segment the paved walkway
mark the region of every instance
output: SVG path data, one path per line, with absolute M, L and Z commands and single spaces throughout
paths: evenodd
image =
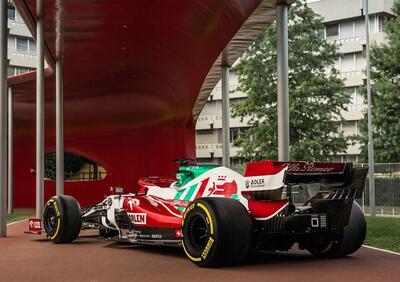
M 176 248 L 143 247 L 106 241 L 98 241 L 94 235 L 85 234 L 76 242 L 66 245 L 58 245 L 47 242 L 43 237 L 23 234 L 27 223 L 21 222 L 8 226 L 9 238 L 0 238 L 0 281 L 151 281 L 288 281 L 337 281 L 341 282 L 350 281 L 400 281 L 400 256 L 370 249 L 363 248 L 351 257 L 331 260 L 317 260 L 306 252 L 296 251 L 286 254 L 262 254 L 252 255 L 241 265 L 233 267 L 214 269 L 206 269 L 198 268 L 186 259 L 182 251 Z

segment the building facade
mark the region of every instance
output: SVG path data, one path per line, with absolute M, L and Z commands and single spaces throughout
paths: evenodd
M 8 26 L 9 30 L 8 41 L 8 57 L 9 61 L 8 72 L 8 76 L 12 76 L 35 70 L 36 65 L 36 45 L 29 31 L 22 18 L 17 11 L 13 5 L 11 1 L 8 1 Z
M 309 6 L 318 14 L 324 18 L 324 29 L 323 36 L 329 41 L 335 41 L 340 44 L 340 51 L 342 55 L 336 63 L 336 67 L 340 72 L 344 80 L 346 89 L 351 95 L 351 102 L 348 106 L 348 110 L 342 113 L 345 121 L 341 123 L 340 128 L 346 136 L 359 134 L 359 122 L 363 117 L 363 113 L 366 108 L 365 103 L 358 90 L 365 82 L 366 78 L 365 72 L 366 62 L 364 55 L 365 43 L 365 22 L 363 12 L 362 0 L 314 0 L 309 2 Z M 222 160 L 221 87 L 220 82 L 210 96 L 196 124 L 196 150 L 198 163 L 214 163 L 221 164 Z M 385 41 L 384 24 L 386 18 L 393 17 L 391 9 L 394 0 L 380 0 L 378 1 L 369 1 L 370 37 L 371 42 L 381 43 Z M 243 164 L 244 160 L 237 157 L 238 148 L 234 147 L 232 143 L 238 133 L 248 127 L 247 120 L 241 121 L 236 118 L 230 118 L 231 165 L 237 165 Z M 360 144 L 348 146 L 347 151 L 334 157 L 334 161 L 358 161 L 360 152 Z M 233 92 L 230 96 L 231 105 L 246 98 L 245 93 Z M 230 84 L 231 91 L 237 87 L 237 81 L 235 75 L 231 73 Z

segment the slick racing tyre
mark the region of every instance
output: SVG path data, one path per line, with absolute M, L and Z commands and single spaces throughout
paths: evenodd
M 344 227 L 343 233 L 341 237 L 338 241 L 332 242 L 328 242 L 324 247 L 316 248 L 312 248 L 308 250 L 314 255 L 321 258 L 332 258 L 343 257 L 351 254 L 357 251 L 362 245 L 365 239 L 366 235 L 366 222 L 365 217 L 359 205 L 354 201 L 353 204 L 350 216 L 348 225 Z
M 81 229 L 81 211 L 80 206 L 77 200 L 70 196 L 56 196 L 51 198 L 47 203 L 44 210 L 43 217 L 43 222 L 44 228 L 47 238 L 51 241 L 55 243 L 68 243 L 74 241 L 78 236 Z
M 245 207 L 239 202 L 235 200 L 226 198 L 201 198 L 195 200 L 187 207 L 183 217 L 182 228 L 183 238 L 182 242 L 183 248 L 188 258 L 197 265 L 203 267 L 208 267 L 223 266 L 235 264 L 243 260 L 247 254 L 251 238 L 252 222 L 249 214 Z

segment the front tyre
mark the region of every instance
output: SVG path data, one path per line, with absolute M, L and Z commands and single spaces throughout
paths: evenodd
M 68 196 L 63 195 L 61 196 L 56 196 L 51 198 L 46 204 L 43 215 L 43 222 L 44 228 L 47 238 L 51 241 L 55 243 L 69 243 L 75 240 L 78 236 L 81 229 L 81 210 L 80 206 L 78 202 L 75 198 Z
M 251 236 L 252 222 L 249 214 L 245 207 L 239 202 L 235 200 L 226 198 L 201 198 L 194 201 L 188 206 L 184 214 L 182 225 L 183 238 L 182 242 L 183 248 L 188 258 L 197 265 L 203 267 L 210 267 L 230 265 L 238 263 L 244 259 L 248 252 Z
M 334 242 L 330 242 L 323 248 L 313 248 L 309 250 L 312 254 L 318 257 L 325 258 L 330 258 L 343 257 L 351 254 L 357 251 L 362 245 L 365 239 L 366 235 L 366 222 L 365 217 L 359 205 L 354 201 L 353 204 L 350 216 L 348 225 L 344 227 L 343 233 L 340 239 Z

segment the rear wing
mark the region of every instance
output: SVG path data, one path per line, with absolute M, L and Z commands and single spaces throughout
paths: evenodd
M 258 162 L 252 162 L 247 164 L 245 176 L 268 175 L 273 175 L 282 170 L 282 168 L 286 168 L 283 183 L 287 185 L 293 185 L 315 183 L 321 183 L 321 189 L 327 190 L 338 189 L 349 189 L 356 190 L 357 192 L 356 198 L 361 197 L 362 192 L 364 189 L 366 178 L 368 171 L 368 167 L 353 167 L 353 163 L 308 162 L 287 162 L 265 161 Z

